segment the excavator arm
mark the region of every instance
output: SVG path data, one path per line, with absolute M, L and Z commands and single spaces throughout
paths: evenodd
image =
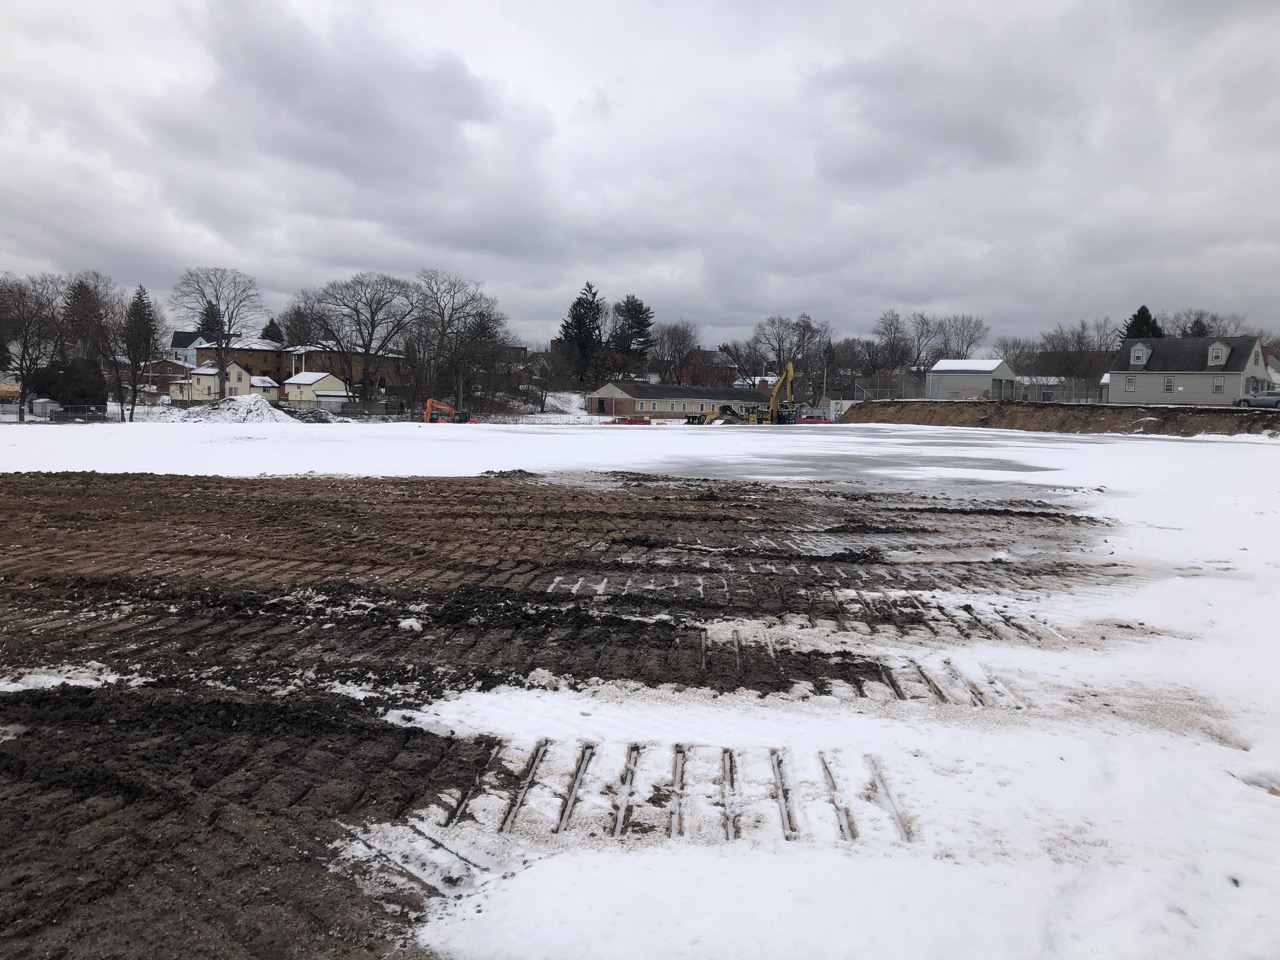
M 780 396 L 785 392 L 785 409 L 790 410 L 794 409 L 792 388 L 794 377 L 794 370 L 792 362 L 788 361 L 781 375 L 773 387 L 770 395 L 769 410 L 769 422 L 775 424 L 779 422 Z

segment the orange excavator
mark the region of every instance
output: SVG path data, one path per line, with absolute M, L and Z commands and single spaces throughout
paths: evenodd
M 459 412 L 454 407 L 443 402 L 427 398 L 424 409 L 424 423 L 455 423 L 472 424 L 477 423 L 477 419 L 465 411 Z

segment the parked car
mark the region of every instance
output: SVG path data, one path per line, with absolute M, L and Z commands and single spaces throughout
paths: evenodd
M 1280 390 L 1268 390 L 1241 397 L 1233 401 L 1233 405 L 1241 407 L 1269 407 L 1273 408 L 1280 407 Z

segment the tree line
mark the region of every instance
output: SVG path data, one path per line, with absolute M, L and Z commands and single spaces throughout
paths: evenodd
M 236 341 L 260 336 L 288 346 L 313 346 L 329 350 L 342 377 L 361 397 L 371 397 L 393 371 L 405 401 L 416 405 L 429 396 L 450 394 L 459 401 L 477 385 L 495 391 L 519 341 L 509 333 L 507 317 L 481 285 L 439 270 L 425 269 L 410 280 L 371 271 L 299 291 L 278 316 L 271 316 L 256 278 L 226 267 L 197 267 L 184 270 L 168 297 L 169 315 L 140 286 L 131 299 L 108 277 L 92 270 L 73 275 L 0 276 L 0 369 L 8 368 L 18 382 L 22 418 L 28 398 L 43 392 L 72 399 L 105 398 L 104 382 L 121 402 L 121 419 L 132 419 L 145 365 L 163 354 L 159 343 L 171 324 L 198 332 L 212 348 L 220 372 L 219 397 L 226 396 L 226 366 Z
M 163 311 L 141 284 L 131 294 L 96 270 L 70 275 L 46 273 L 22 277 L 9 273 L 0 275 L 0 369 L 13 373 L 19 388 L 19 420 L 24 419 L 27 398 L 43 394 L 61 396 L 70 404 L 96 404 L 104 401 L 109 386 L 120 400 L 120 418 L 132 420 L 147 363 L 156 356 L 164 322 Z

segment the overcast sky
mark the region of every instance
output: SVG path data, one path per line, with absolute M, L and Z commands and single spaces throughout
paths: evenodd
M 298 289 L 372 269 L 408 276 L 429 266 L 483 281 L 527 340 L 546 341 L 587 279 L 614 300 L 635 292 L 664 320 L 693 320 L 707 345 L 744 335 L 767 314 L 807 312 L 845 334 L 866 333 L 884 308 L 982 314 L 997 335 L 1032 335 L 1063 320 L 1192 306 L 1244 313 L 1254 325 L 1280 328 L 1280 2 L 1213 0 L 758 2 L 514 0 L 330 2 L 263 0 L 0 0 L 0 272 L 100 270 L 164 296 L 184 266 L 231 266 L 256 276 L 276 308 Z

